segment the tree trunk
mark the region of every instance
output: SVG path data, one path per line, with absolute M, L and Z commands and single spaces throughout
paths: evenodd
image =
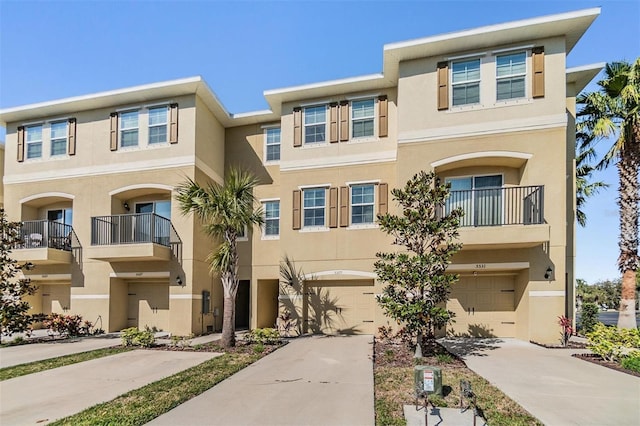
M 635 329 L 637 326 L 635 312 L 635 299 L 636 277 L 636 272 L 632 270 L 629 270 L 624 273 L 622 280 L 622 289 L 618 321 L 618 327 L 621 328 Z
M 226 348 L 235 346 L 236 342 L 235 335 L 235 298 L 230 296 L 228 297 L 224 297 L 224 310 L 223 321 L 222 342 L 222 346 Z

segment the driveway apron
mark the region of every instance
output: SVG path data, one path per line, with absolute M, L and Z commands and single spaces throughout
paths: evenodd
M 450 350 L 463 358 L 468 367 L 496 386 L 546 425 L 600 425 L 635 426 L 640 425 L 640 378 L 606 368 L 571 356 L 578 351 L 567 349 L 549 349 L 514 339 L 449 339 L 441 342 Z
M 289 344 L 255 363 L 197 397 L 190 400 L 150 423 L 154 425 L 359 425 L 374 425 L 372 337 L 364 335 L 351 336 L 317 336 L 294 339 Z

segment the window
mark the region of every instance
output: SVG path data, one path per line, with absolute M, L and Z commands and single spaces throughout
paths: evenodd
M 370 224 L 374 223 L 374 184 L 364 184 L 362 185 L 355 185 L 351 186 L 351 225 L 366 224 Z
M 242 229 L 237 233 L 237 241 L 248 241 L 248 229 L 247 225 L 244 225 Z
M 458 106 L 470 104 L 476 104 L 480 102 L 480 59 L 474 59 L 470 60 L 452 62 L 452 102 L 453 106 Z
M 304 201 L 303 208 L 303 227 L 321 227 L 325 226 L 325 188 L 312 188 L 303 190 L 303 197 Z
M 263 203 L 264 211 L 265 215 L 265 219 L 264 236 L 279 236 L 280 205 L 280 201 L 268 201 Z
M 351 110 L 352 114 L 352 137 L 355 138 L 374 136 L 374 99 L 364 100 L 352 101 Z
M 138 135 L 139 131 L 138 127 L 139 113 L 138 111 L 129 111 L 120 113 L 120 146 L 125 147 L 138 146 Z
M 446 203 L 446 207 L 447 213 L 456 208 L 463 208 L 464 214 L 460 222 L 460 226 L 485 226 L 498 225 L 502 223 L 502 175 L 448 178 L 444 181 L 451 184 L 451 193 Z
M 497 80 L 496 84 L 497 98 L 498 101 L 525 97 L 526 58 L 526 52 L 520 52 L 496 56 L 496 76 Z
M 167 143 L 167 126 L 168 122 L 167 118 L 168 114 L 168 109 L 165 105 L 161 107 L 156 107 L 148 109 L 148 128 L 149 126 L 148 143 L 150 144 L 163 143 Z
M 40 158 L 42 157 L 42 143 L 43 127 L 42 123 L 37 125 L 27 126 L 26 129 L 26 135 L 27 159 Z
M 171 201 L 163 200 L 157 200 L 159 201 L 141 202 L 135 204 L 135 213 L 137 214 L 133 219 L 134 241 L 141 242 L 152 242 L 166 246 L 170 245 L 170 237 Z M 156 216 L 151 216 L 152 212 Z
M 49 210 L 47 213 L 47 219 L 50 221 L 63 224 L 70 225 L 72 224 L 72 209 L 58 209 L 56 210 Z
M 326 106 L 322 105 L 323 106 L 308 107 L 304 109 L 304 140 L 305 144 L 318 143 L 326 142 Z
M 265 144 L 266 148 L 265 153 L 265 161 L 280 161 L 280 150 L 281 128 L 266 128 L 265 131 Z
M 67 122 L 55 122 L 51 124 L 50 128 L 51 134 L 51 156 L 64 155 L 66 154 L 67 140 Z

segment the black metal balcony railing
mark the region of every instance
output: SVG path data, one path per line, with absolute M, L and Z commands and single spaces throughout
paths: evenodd
M 450 196 L 447 200 L 445 208 L 447 213 L 456 208 L 462 208 L 464 215 L 460 222 L 460 226 L 467 227 L 511 225 L 527 225 L 544 223 L 544 186 L 522 186 L 488 189 L 460 190 L 451 191 Z
M 74 249 L 81 248 L 80 243 L 71 225 L 64 224 L 47 220 L 38 220 L 34 221 L 25 221 L 21 223 L 20 233 L 21 237 L 21 241 L 15 245 L 15 249 L 51 248 L 70 252 Z
M 173 253 L 178 257 L 178 252 L 181 241 L 170 220 L 153 213 L 141 213 L 137 214 L 131 214 L 104 216 L 93 217 L 91 224 L 91 245 L 114 245 L 148 243 L 153 243 L 172 248 Z

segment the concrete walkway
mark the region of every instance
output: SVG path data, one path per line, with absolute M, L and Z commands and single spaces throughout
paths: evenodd
M 243 370 L 204 393 L 151 422 L 152 425 L 354 425 L 374 425 L 372 336 L 352 336 L 318 336 L 297 338 L 287 345 Z
M 549 349 L 514 339 L 453 339 L 441 341 L 447 348 L 464 359 L 468 367 L 496 386 L 546 425 L 600 425 L 635 426 L 640 425 L 640 378 L 619 372 L 572 357 L 577 351 L 566 349 Z
M 3 426 L 44 424 L 76 413 L 96 404 L 110 400 L 122 394 L 196 365 L 221 354 L 201 352 L 136 350 L 11 379 L 0 382 L 0 422 Z
M 116 346 L 121 344 L 121 340 L 119 336 L 109 335 L 104 336 L 61 340 L 42 343 L 33 343 L 6 347 L 0 348 L 0 368 L 52 358 L 109 347 Z

